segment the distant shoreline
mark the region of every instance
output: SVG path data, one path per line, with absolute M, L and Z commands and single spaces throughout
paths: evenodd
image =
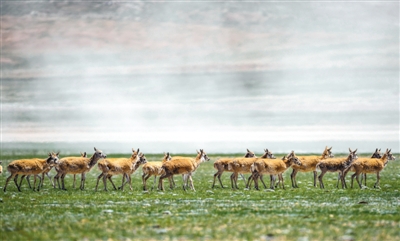
M 2 155 L 9 155 L 13 153 L 33 153 L 44 154 L 50 151 L 60 151 L 65 154 L 79 153 L 85 151 L 90 153 L 94 146 L 110 154 L 114 153 L 117 154 L 130 153 L 132 148 L 140 148 L 144 153 L 153 154 L 157 154 L 165 152 L 188 154 L 194 153 L 196 149 L 204 149 L 207 153 L 218 154 L 223 154 L 244 153 L 247 148 L 257 153 L 261 153 L 266 148 L 270 149 L 273 153 L 286 153 L 292 150 L 299 154 L 305 154 L 318 153 L 322 152 L 325 146 L 332 146 L 333 153 L 348 153 L 348 148 L 357 149 L 359 153 L 372 153 L 377 148 L 391 148 L 393 153 L 399 153 L 399 141 L 387 141 L 383 142 L 377 141 L 361 141 L 310 141 L 300 142 L 294 141 L 290 142 L 288 141 L 274 142 L 270 141 L 260 142 L 190 142 L 143 142 L 139 141 L 125 142 L 74 142 L 4 142 L 2 143 L 1 150 Z

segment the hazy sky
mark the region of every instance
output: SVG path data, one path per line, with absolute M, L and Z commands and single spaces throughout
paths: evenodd
M 295 149 L 284 142 L 321 142 L 321 146 L 310 146 L 308 151 L 317 151 L 334 141 L 360 143 L 366 153 L 381 143 L 389 143 L 394 150 L 399 150 L 399 3 L 390 2 L 284 3 L 135 3 L 76 3 L 58 6 L 54 3 L 3 3 L 2 20 L 2 112 L 2 142 L 117 142 L 145 146 L 150 151 L 161 151 L 160 147 L 152 148 L 151 142 L 185 143 L 185 147 L 177 151 L 190 152 L 188 143 L 193 143 L 193 148 L 207 148 L 222 152 L 236 148 L 247 148 L 240 143 L 265 143 L 265 148 L 280 142 L 283 151 Z

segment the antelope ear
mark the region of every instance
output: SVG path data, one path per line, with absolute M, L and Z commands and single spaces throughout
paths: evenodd
M 52 155 L 49 151 L 48 156 L 52 156 Z
M 378 152 L 378 148 L 376 148 L 375 152 Z
M 137 153 L 139 153 L 139 147 L 137 150 Z
M 351 148 L 349 148 L 349 152 L 352 152 Z
M 357 149 L 353 152 L 356 153 L 358 149 Z
M 391 150 L 390 148 L 388 153 L 392 152 L 391 151 Z
M 85 158 L 87 155 L 87 153 L 85 151 L 84 154 Z
M 60 152 L 57 152 L 56 155 L 56 156 L 60 156 L 59 155 Z
M 165 154 L 168 156 L 170 156 L 170 153 L 168 152 Z
M 196 149 L 196 151 L 199 155 L 201 153 Z
M 382 149 L 379 149 L 379 153 L 381 150 Z
M 331 150 L 333 148 L 331 147 L 328 149 Z
M 95 147 L 94 148 L 94 149 L 97 153 L 97 148 Z
M 248 148 L 247 151 L 248 153 L 251 152 Z

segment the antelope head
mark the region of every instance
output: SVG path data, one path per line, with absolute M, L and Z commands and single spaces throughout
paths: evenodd
M 266 155 L 266 158 L 271 159 L 276 159 L 276 157 L 272 154 L 273 153 L 268 150 L 269 149 L 264 149 L 265 154 L 263 155 Z
M 389 160 L 390 160 L 394 161 L 395 159 L 395 158 L 391 152 L 391 149 L 388 150 L 387 148 L 386 152 L 388 161 Z
M 203 149 L 199 149 L 201 150 L 196 152 L 198 153 L 198 156 L 200 156 L 200 162 L 210 161 L 210 159 L 204 151 Z
M 132 159 L 136 159 L 138 157 L 139 153 L 139 147 L 136 152 L 133 147 L 132 150 L 132 157 L 131 155 Z
M 295 154 L 294 151 L 290 151 L 292 152 L 286 157 L 290 164 L 291 165 L 293 164 L 298 165 L 302 165 L 302 164 L 298 158 Z
M 139 160 L 138 161 L 139 165 L 141 165 L 147 163 L 147 160 L 144 154 L 143 153 L 139 153 Z
M 49 152 L 48 158 L 46 160 L 47 164 L 50 164 L 48 165 L 53 166 L 59 164 L 59 152 L 56 153 L 52 152 L 50 154 Z
M 106 154 L 94 147 L 94 152 L 95 150 L 94 156 L 98 158 L 99 159 L 108 157 L 106 155 Z
M 352 160 L 357 160 L 358 159 L 358 155 L 356 154 L 357 150 L 357 149 L 353 151 L 349 148 L 349 153 L 350 151 L 349 156 L 349 158 L 350 156 Z
M 172 158 L 169 152 L 165 153 L 164 154 L 163 160 L 170 161 Z
M 328 146 L 326 146 L 324 151 L 323 153 L 323 157 L 326 158 L 333 158 L 334 156 L 331 151 L 332 147 L 328 148 Z
M 372 155 L 371 158 L 378 158 L 378 159 L 382 158 L 380 151 L 382 149 L 377 150 L 379 149 L 377 147 L 375 151 Z
M 247 152 L 244 157 L 247 158 L 249 158 L 256 157 L 255 153 L 251 151 L 248 149 L 247 148 Z

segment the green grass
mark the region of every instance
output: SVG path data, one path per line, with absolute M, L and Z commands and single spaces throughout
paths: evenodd
M 121 191 L 94 191 L 95 182 L 99 172 L 96 166 L 87 176 L 86 190 L 72 189 L 72 176 L 67 176 L 66 181 L 67 191 L 52 189 L 46 176 L 44 189 L 37 193 L 29 189 L 27 183 L 23 183 L 22 192 L 18 192 L 13 182 L 10 182 L 6 193 L 0 192 L 2 210 L 1 217 L 1 236 L 3 240 L 163 240 L 305 240 L 400 240 L 400 196 L 399 189 L 400 167 L 398 154 L 395 162 L 390 162 L 381 175 L 381 189 L 372 189 L 376 176 L 368 175 L 368 189 L 351 188 L 344 190 L 335 188 L 337 175 L 332 173 L 325 175 L 324 180 L 327 189 L 314 188 L 312 184 L 312 173 L 298 173 L 299 189 L 293 189 L 290 185 L 290 169 L 285 174 L 286 189 L 277 189 L 273 191 L 239 190 L 234 192 L 229 188 L 211 188 L 214 171 L 212 162 L 223 155 L 209 155 L 212 161 L 208 163 L 202 164 L 193 176 L 196 192 L 190 191 L 184 192 L 180 186 L 182 182 L 180 175 L 175 177 L 178 187 L 174 190 L 142 192 L 141 169 L 133 175 L 133 192 L 128 189 Z M 4 170 L 9 161 L 27 156 L 2 156 Z M 161 155 L 146 155 L 149 161 L 161 160 Z M 230 184 L 229 173 L 223 173 L 223 181 L 226 186 Z M 3 188 L 8 173 L 3 173 L 0 178 L 0 186 Z M 122 180 L 121 176 L 113 178 L 118 185 Z M 243 189 L 243 181 L 239 180 L 239 187 Z M 148 185 L 152 185 L 153 180 L 149 179 Z

